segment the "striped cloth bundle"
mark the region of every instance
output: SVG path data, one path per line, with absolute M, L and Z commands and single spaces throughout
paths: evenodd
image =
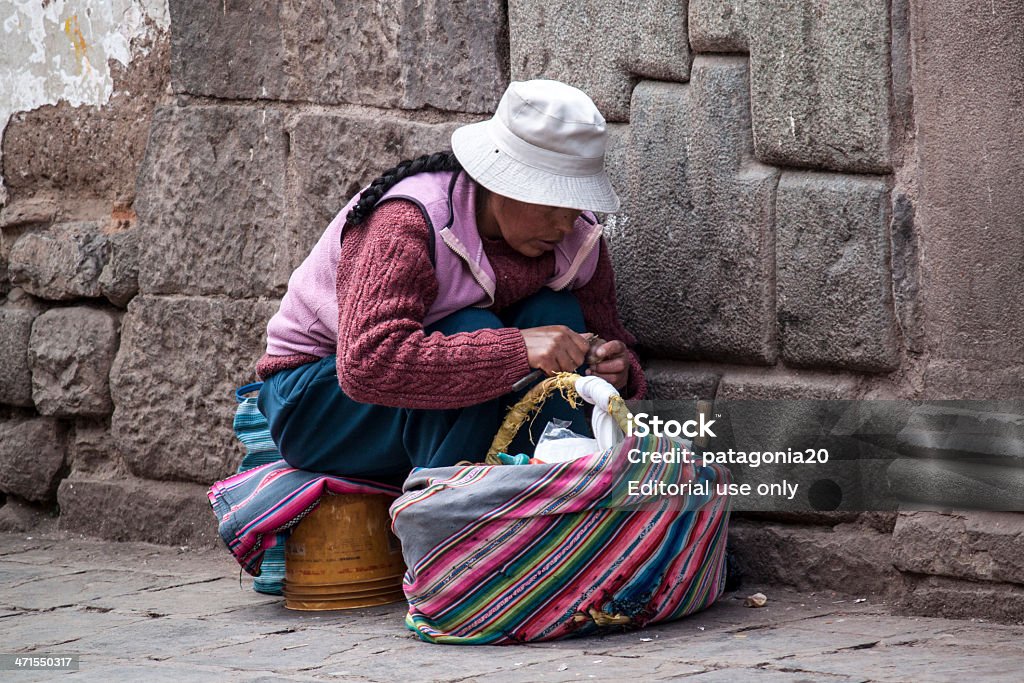
M 237 472 L 244 472 L 259 466 L 279 461 L 283 458 L 271 437 L 267 420 L 258 410 L 256 396 L 245 396 L 260 390 L 262 383 L 254 383 L 238 388 L 235 393 L 238 404 L 233 422 L 233 428 L 236 436 L 246 449 L 246 453 L 239 466 Z M 285 560 L 284 545 L 288 534 L 283 533 L 273 539 L 273 546 L 265 552 L 260 568 L 260 575 L 255 578 L 253 589 L 257 592 L 273 595 L 283 595 L 283 583 L 285 571 Z
M 208 490 L 208 498 L 219 521 L 218 530 L 228 549 L 246 572 L 254 576 L 260 576 L 265 555 L 274 548 L 281 548 L 288 532 L 318 505 L 322 496 L 328 494 L 379 494 L 394 497 L 400 492 L 395 487 L 368 481 L 343 478 L 291 468 L 283 459 L 236 474 L 215 484 Z
M 682 463 L 629 462 L 629 450 L 666 452 L 679 445 L 666 438 L 632 437 L 612 448 L 568 463 L 515 466 L 464 466 L 415 470 L 406 481 L 403 494 L 392 506 L 393 529 L 400 539 L 408 569 L 403 585 L 410 606 L 405 624 L 424 641 L 453 644 L 502 644 L 549 640 L 610 629 L 635 628 L 688 615 L 709 606 L 723 593 L 729 501 L 715 487 L 731 480 L 726 468 Z

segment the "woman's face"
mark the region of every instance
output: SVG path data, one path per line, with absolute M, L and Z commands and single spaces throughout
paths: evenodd
M 572 232 L 576 221 L 582 213 L 580 210 L 526 203 L 489 192 L 485 204 L 486 217 L 480 227 L 483 234 L 491 238 L 501 237 L 516 251 L 530 257 L 536 257 L 554 249 L 559 242 Z

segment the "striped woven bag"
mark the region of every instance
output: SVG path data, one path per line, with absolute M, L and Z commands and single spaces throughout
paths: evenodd
M 668 438 L 630 437 L 611 448 L 567 463 L 512 466 L 474 465 L 415 470 L 405 482 L 403 495 L 392 505 L 393 529 L 401 541 L 408 569 L 403 582 L 409 605 L 406 623 L 423 641 L 456 644 L 503 644 L 550 640 L 611 629 L 635 628 L 688 615 L 712 604 L 724 590 L 729 499 L 716 494 L 716 484 L 731 480 L 725 468 L 684 463 L 630 463 L 629 450 L 666 451 L 679 446 Z M 515 406 L 495 441 L 506 442 L 530 412 Z M 551 390 L 548 380 L 522 399 L 526 404 Z M 619 398 L 616 420 L 629 415 Z
M 251 393 L 258 393 L 263 383 L 254 383 L 238 388 L 234 394 L 238 403 L 233 422 L 234 432 L 247 451 L 236 472 L 243 472 L 273 462 L 280 461 L 282 457 L 271 437 L 267 420 L 258 410 L 256 396 L 245 396 Z M 277 534 L 277 542 L 264 553 L 260 575 L 255 578 L 253 588 L 257 592 L 273 595 L 283 595 L 283 583 L 285 572 L 285 543 L 288 533 Z

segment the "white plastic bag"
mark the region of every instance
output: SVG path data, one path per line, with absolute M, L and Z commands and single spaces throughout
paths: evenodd
M 575 388 L 582 398 L 595 406 L 591 420 L 591 426 L 596 438 L 587 438 L 574 433 L 568 429 L 568 423 L 558 424 L 561 420 L 553 420 L 547 426 L 535 449 L 534 458 L 545 463 L 566 462 L 610 448 L 619 442 L 624 438 L 624 434 L 608 411 L 608 404 L 612 396 L 619 396 L 618 391 L 608 382 L 599 377 L 582 377 L 576 381 Z
M 553 419 L 546 426 L 534 450 L 534 458 L 545 463 L 558 463 L 570 461 L 597 451 L 597 440 L 585 437 L 574 432 L 569 428 L 571 423 L 565 420 Z

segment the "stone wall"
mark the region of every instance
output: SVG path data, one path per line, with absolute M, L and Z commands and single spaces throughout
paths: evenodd
M 0 3 L 0 127 L 2 131 L 0 199 L 0 488 L 0 530 L 28 529 L 62 510 L 61 524 L 95 533 L 109 527 L 126 539 L 134 536 L 122 528 L 130 514 L 101 527 L 95 522 L 117 506 L 107 499 L 79 513 L 74 506 L 81 482 L 97 479 L 123 482 L 127 474 L 121 452 L 109 429 L 117 395 L 111 390 L 111 371 L 122 342 L 122 324 L 128 307 L 138 292 L 138 228 L 135 179 L 146 149 L 153 109 L 165 93 L 169 64 L 167 3 L 136 0 Z M 177 513 L 171 510 L 143 516 L 153 527 L 137 537 L 174 542 L 180 540 L 159 521 Z M 195 523 L 207 521 L 195 513 Z M 190 508 L 202 512 L 197 501 Z
M 1024 142 L 1021 7 L 1010 0 L 975 8 L 946 0 L 592 2 L 402 2 L 201 4 L 169 0 L 169 22 L 149 21 L 145 34 L 73 21 L 96 2 L 49 3 L 46 49 L 78 55 L 121 35 L 132 59 L 110 61 L 110 92 L 91 105 L 65 92 L 46 104 L 0 89 L 0 113 L 13 111 L 1 148 L 6 199 L 0 217 L 0 367 L 0 528 L 25 528 L 58 510 L 61 528 L 114 538 L 197 544 L 217 542 L 204 488 L 233 470 L 242 454 L 231 435 L 232 388 L 249 380 L 263 346 L 264 326 L 285 290 L 288 276 L 347 198 L 378 171 L 404 158 L 445 148 L 452 129 L 490 114 L 509 79 L 555 77 L 587 90 L 612 124 L 610 169 L 625 206 L 607 221 L 623 317 L 640 341 L 655 398 L 1021 398 L 1024 394 L 1024 170 L 1018 153 Z M 910 611 L 1023 619 L 1022 515 L 910 513 L 754 515 L 734 521 L 734 541 L 751 576 L 803 587 L 889 595 Z M 160 17 L 153 3 L 127 3 Z

